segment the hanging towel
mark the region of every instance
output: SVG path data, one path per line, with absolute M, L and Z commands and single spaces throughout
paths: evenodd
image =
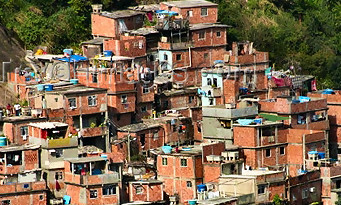
M 56 181 L 56 189 L 58 192 L 61 188 L 59 183 L 57 179 Z

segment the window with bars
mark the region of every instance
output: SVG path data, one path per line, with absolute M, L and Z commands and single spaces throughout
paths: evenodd
M 96 106 L 97 104 L 97 96 L 88 96 L 88 105 L 91 106 Z

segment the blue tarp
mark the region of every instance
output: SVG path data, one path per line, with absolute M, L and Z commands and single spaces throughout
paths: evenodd
M 322 94 L 335 94 L 335 92 L 331 89 L 326 89 L 322 91 Z
M 299 96 L 299 99 L 300 103 L 307 102 L 311 101 L 310 100 L 310 97 L 303 96 Z
M 178 15 L 178 13 L 173 11 L 162 10 L 158 10 L 157 9 L 156 14 L 161 14 L 173 16 L 174 14 L 174 16 Z
M 85 57 L 80 55 L 72 55 L 69 57 L 67 57 L 56 59 L 64 62 L 73 62 L 86 61 L 89 59 Z
M 246 126 L 244 125 L 249 125 L 254 122 L 254 119 L 238 119 L 237 122 L 241 125 Z

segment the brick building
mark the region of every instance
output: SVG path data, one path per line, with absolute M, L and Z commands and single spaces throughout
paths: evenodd
M 108 119 L 107 100 L 107 90 L 102 88 L 92 88 L 79 85 L 74 85 L 66 83 L 59 86 L 55 83 L 52 91 L 45 91 L 42 93 L 37 92 L 34 96 L 35 108 L 39 108 L 46 110 L 46 114 L 49 120 L 67 123 L 70 127 L 69 133 L 74 135 L 79 134 L 80 136 L 80 145 L 83 146 L 89 146 L 87 145 L 95 146 L 103 150 L 109 150 L 109 138 L 106 123 L 106 119 Z
M 145 180 L 135 181 L 129 182 L 129 201 L 133 203 L 134 202 L 152 202 L 152 204 L 164 204 L 163 197 L 163 188 L 162 181 L 148 179 L 150 180 Z
M 122 176 L 121 163 L 111 163 L 111 161 L 106 158 L 100 157 L 87 157 L 85 158 L 72 158 L 65 160 L 65 177 L 64 181 L 66 185 L 66 194 L 71 197 L 71 203 L 76 205 L 89 204 L 103 205 L 106 204 L 120 204 L 120 191 Z
M 1 181 L 0 190 L 0 200 L 2 204 L 19 204 L 23 203 L 33 205 L 43 205 L 47 204 L 47 192 L 46 183 L 42 180 L 40 167 L 39 164 L 39 156 L 38 152 L 39 146 L 35 145 L 28 145 L 27 144 L 18 146 L 12 145 L 0 148 L 0 159 L 1 157 L 0 174 Z

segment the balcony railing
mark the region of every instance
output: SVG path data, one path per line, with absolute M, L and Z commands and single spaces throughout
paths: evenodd
M 117 183 L 120 181 L 120 177 L 118 173 L 114 172 L 113 173 L 109 173 L 96 175 L 79 175 L 70 173 L 66 173 L 65 176 L 65 182 L 73 183 L 83 185 L 87 185 L 104 184 L 108 184 Z
M 98 127 L 90 128 L 86 128 L 82 129 L 81 134 L 84 137 L 90 137 L 101 136 L 106 134 L 107 127 L 103 126 L 105 127 Z
M 161 30 L 177 30 L 188 29 L 189 27 L 189 20 L 185 19 L 171 19 L 168 18 L 164 19 L 158 19 L 157 23 L 155 27 L 156 29 Z

